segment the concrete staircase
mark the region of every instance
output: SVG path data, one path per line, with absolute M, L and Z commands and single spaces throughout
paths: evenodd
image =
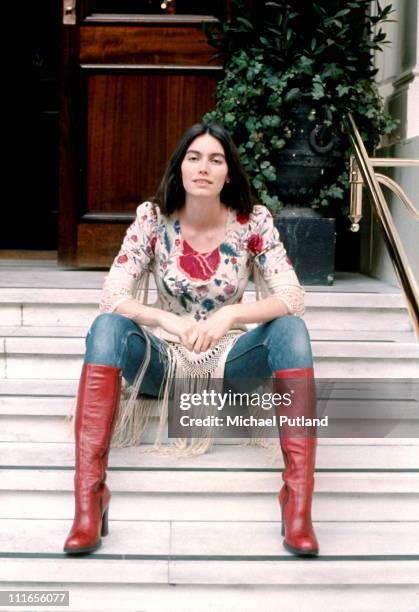
M 396 418 L 402 413 L 406 420 L 401 438 L 319 439 L 313 515 L 322 553 L 317 560 L 299 560 L 284 551 L 280 534 L 280 514 L 276 497 L 281 481 L 282 463 L 273 464 L 263 449 L 242 447 L 230 440 L 221 440 L 209 454 L 187 460 L 143 454 L 138 448 L 112 449 L 108 479 L 113 495 L 110 511 L 110 532 L 99 551 L 85 558 L 67 558 L 61 550 L 73 517 L 73 436 L 65 417 L 72 411 L 83 352 L 83 338 L 96 312 L 103 272 L 58 271 L 54 266 L 6 266 L 0 267 L 0 567 L 0 590 L 70 590 L 70 610 L 203 610 L 279 611 L 286 610 L 419 610 L 419 438 L 408 437 L 419 421 L 418 405 L 408 392 L 395 403 L 382 401 L 374 409 L 385 418 Z M 402 296 L 394 287 L 356 275 L 339 275 L 334 287 L 307 287 L 307 315 L 318 377 L 419 378 L 419 346 L 413 335 Z M 254 299 L 251 289 L 245 299 Z M 151 425 L 148 441 L 154 439 Z

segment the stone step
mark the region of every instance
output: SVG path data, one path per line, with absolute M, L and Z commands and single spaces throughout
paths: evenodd
M 326 337 L 319 339 L 312 338 L 313 349 L 315 356 L 322 357 L 356 357 L 367 351 L 369 356 L 379 358 L 385 351 L 392 357 L 398 357 L 402 359 L 415 358 L 419 357 L 419 344 L 409 332 L 392 338 L 390 333 L 385 339 L 358 338 L 355 332 L 351 340 L 347 337 L 343 338 L 336 332 L 333 337 Z M 57 356 L 84 355 L 84 337 L 56 337 L 52 336 L 38 337 L 24 336 L 14 337 L 2 337 L 0 346 L 4 355 L 52 355 Z
M 29 289 L 49 288 L 54 289 L 60 288 L 67 289 L 92 289 L 101 290 L 107 271 L 59 269 L 56 261 L 46 262 L 42 260 L 35 261 L 31 260 L 21 261 L 1 259 L 0 264 L 0 288 Z M 400 293 L 400 289 L 381 280 L 356 272 L 348 272 L 336 271 L 334 284 L 326 287 L 322 285 L 311 285 L 306 288 L 311 292 L 358 292 L 381 293 Z M 154 288 L 155 284 L 153 276 L 150 276 L 150 289 Z M 249 281 L 249 287 L 253 287 L 252 281 Z
M 383 330 L 388 329 L 404 331 L 412 329 L 403 296 L 393 287 L 384 293 L 367 291 L 362 292 L 306 291 L 306 321 L 310 330 L 319 329 L 342 330 Z M 32 288 L 0 288 L 0 312 L 2 324 L 9 326 L 75 326 L 87 328 L 98 313 L 100 290 L 87 288 L 73 289 L 64 288 L 60 289 L 38 287 L 36 291 Z M 243 302 L 251 302 L 255 300 L 255 292 L 250 289 L 245 292 Z M 150 305 L 156 301 L 156 291 L 151 289 L 149 300 Z
M 244 560 L 262 556 L 293 559 L 293 555 L 280 548 L 280 522 L 259 520 L 249 521 L 122 521 L 113 520 L 110 526 L 110 537 L 103 538 L 100 552 L 91 556 L 120 556 L 125 555 L 166 557 L 166 564 L 173 557 L 203 556 L 210 557 L 239 557 Z M 419 567 L 419 522 L 355 522 L 350 523 L 321 521 L 315 525 L 319 540 L 322 544 L 322 558 L 360 556 L 365 557 L 402 555 L 411 557 L 415 556 Z M 4 552 L 26 554 L 56 554 L 61 548 L 68 531 L 68 523 L 62 520 L 43 520 L 0 519 L 0 554 Z M 313 563 L 308 571 L 307 582 L 317 573 Z M 260 577 L 248 575 L 247 584 L 259 583 Z M 215 573 L 210 571 L 216 582 L 221 583 L 223 576 L 215 577 Z M 273 583 L 282 582 L 282 578 L 275 579 L 272 573 Z M 403 582 L 408 583 L 413 580 L 406 575 Z M 139 581 L 148 582 L 144 575 Z M 192 569 L 191 583 L 195 574 Z M 213 582 L 207 579 L 203 582 Z
M 304 318 L 310 331 L 317 330 L 363 330 L 367 331 L 372 330 L 384 331 L 390 329 L 397 331 L 408 331 L 412 329 L 405 310 L 401 309 L 385 310 L 378 308 L 344 308 L 338 309 L 333 306 L 326 308 L 308 308 Z M 41 305 L 29 308 L 25 307 L 22 313 L 15 307 L 0 307 L 0 315 L 3 325 L 12 326 L 48 326 L 83 327 L 87 330 L 95 318 L 99 313 L 96 306 L 61 306 Z M 248 302 L 245 298 L 244 303 Z
M 418 419 L 418 400 L 407 392 L 405 397 L 386 398 L 377 389 L 375 397 L 369 399 L 367 395 L 356 394 L 354 389 L 354 397 L 341 397 L 332 393 L 327 396 L 327 413 L 330 417 L 341 415 L 350 416 L 351 419 L 361 419 L 366 418 L 365 407 L 368 400 L 368 418 L 385 419 Z M 57 396 L 0 395 L 0 415 L 9 415 L 20 416 L 29 415 L 45 417 L 50 416 L 66 416 L 72 414 L 76 403 L 75 397 Z M 156 417 L 158 413 L 158 407 L 157 403 L 151 414 Z M 323 400 L 318 393 L 317 398 L 320 406 Z
M 263 469 L 283 468 L 282 456 L 278 456 L 273 460 L 266 450 L 259 447 L 232 445 L 217 445 L 216 451 L 192 458 L 183 457 L 169 457 L 140 451 L 147 446 L 138 447 L 112 448 L 110 454 L 110 467 L 115 468 L 184 468 L 188 469 L 211 468 L 222 468 L 226 470 Z M 360 444 L 360 440 L 348 440 L 352 443 L 342 444 L 342 439 L 318 440 L 316 463 L 317 469 L 345 469 L 352 470 L 365 469 L 369 470 L 380 469 L 419 469 L 419 438 L 415 444 L 403 444 L 405 440 L 395 438 L 392 446 L 384 443 L 372 445 Z M 50 467 L 73 469 L 74 464 L 74 444 L 43 442 L 39 443 L 21 442 L 13 443 L 0 442 L 1 467 L 25 468 Z
M 307 286 L 305 295 L 306 306 L 316 308 L 326 307 L 345 308 L 358 308 L 362 310 L 369 308 L 383 308 L 387 310 L 398 309 L 406 310 L 406 303 L 402 294 L 397 288 L 389 287 L 386 291 L 378 292 L 369 290 L 365 291 L 341 290 L 337 287 L 317 290 Z M 49 304 L 57 305 L 61 304 L 98 306 L 101 293 L 100 289 L 81 287 L 83 288 L 47 288 L 40 286 L 35 288 L 25 287 L 12 288 L 0 286 L 0 304 L 5 305 L 12 304 L 22 306 L 36 304 L 45 306 Z M 250 283 L 244 294 L 249 301 L 253 301 L 256 295 L 254 285 Z M 157 296 L 155 286 L 150 285 L 149 298 L 149 303 L 153 305 Z
M 75 404 L 75 397 L 55 396 L 27 396 L 23 395 L 17 396 L 0 395 L 0 415 L 13 415 L 20 416 L 24 415 L 43 416 L 64 416 L 72 414 Z
M 123 470 L 110 467 L 107 480 L 112 491 L 128 493 L 248 493 L 277 493 L 280 485 L 281 469 L 253 471 L 216 470 L 209 468 L 204 471 L 196 469 L 151 469 L 134 468 Z M 406 494 L 419 492 L 419 470 L 376 471 L 372 470 L 360 471 L 347 470 L 343 471 L 327 470 L 316 470 L 316 493 L 367 493 Z M 73 491 L 73 470 L 54 468 L 29 468 L 18 469 L 0 468 L 0 490 L 51 491 Z
M 60 443 L 73 441 L 73 431 L 74 427 L 70 421 L 70 417 L 56 416 L 23 415 L 19 416 L 11 415 L 2 415 L 0 419 L 1 423 L 0 434 L 0 442 L 53 442 Z M 319 430 L 318 437 L 343 437 L 347 436 L 354 437 L 379 438 L 383 439 L 387 437 L 398 438 L 404 438 L 419 437 L 419 419 L 391 419 L 383 419 L 379 418 L 371 419 L 360 422 L 356 419 L 332 419 L 324 430 Z M 158 426 L 158 419 L 152 417 L 142 439 L 143 443 L 150 444 L 154 442 Z M 235 437 L 216 437 L 216 444 L 238 444 L 242 442 L 241 438 Z M 161 437 L 163 444 L 169 441 L 166 431 Z
M 7 563 L 13 570 L 16 576 L 20 575 L 20 567 L 24 564 L 42 564 L 45 574 L 50 566 L 52 579 L 59 574 L 59 590 L 70 590 L 70 605 L 65 609 L 71 612 L 122 612 L 138 612 L 140 601 L 142 610 L 149 612 L 160 612 L 165 609 L 174 612 L 183 612 L 189 608 L 201 612 L 265 612 L 296 612 L 322 612 L 326 609 L 336 611 L 336 602 L 339 602 L 339 610 L 347 612 L 393 612 L 398 609 L 407 612 L 417 612 L 417 585 L 363 585 L 351 584 L 347 586 L 329 584 L 321 585 L 299 583 L 297 589 L 295 584 L 267 585 L 253 585 L 250 589 L 246 584 L 222 585 L 209 584 L 203 585 L 195 584 L 191 585 L 174 583 L 149 585 L 137 584 L 134 580 L 132 584 L 82 583 L 70 582 L 65 579 L 63 568 L 68 567 L 72 570 L 77 564 L 77 560 L 54 561 L 50 560 L 8 559 Z M 57 582 L 26 582 L 20 581 L 1 584 L 6 589 L 32 590 L 34 586 L 38 590 L 46 590 L 57 587 Z M 48 607 L 50 611 L 62 611 L 62 607 Z M 391 570 L 397 569 L 397 564 L 391 563 Z M 351 565 L 346 563 L 348 574 L 351 570 Z M 4 610 L 16 610 L 15 606 Z M 95 559 L 94 564 L 102 563 Z M 118 563 L 110 560 L 106 563 Z M 99 564 L 98 573 L 102 569 Z M 370 562 L 364 562 L 370 567 Z M 29 574 L 29 569 L 23 573 Z
M 33 338 L 39 337 L 43 338 L 47 338 L 51 337 L 56 338 L 79 338 L 84 339 L 89 328 L 85 326 L 33 326 L 23 325 L 21 326 L 0 326 L 0 338 L 20 337 Z M 409 336 L 409 332 L 400 332 L 401 338 Z
M 396 372 L 398 378 L 419 377 L 419 344 L 410 339 L 406 342 L 380 341 L 355 341 L 343 340 L 329 341 L 323 340 L 313 341 L 312 345 L 316 375 L 320 377 L 340 378 L 349 377 L 374 377 L 378 378 L 394 377 Z M 84 342 L 83 338 L 67 337 L 7 337 L 0 341 L 0 377 L 11 379 L 34 379 L 39 378 L 60 379 L 79 378 L 84 350 Z
M 347 341 L 360 342 L 364 341 L 371 342 L 416 343 L 417 340 L 413 331 L 395 331 L 391 329 L 383 330 L 346 330 L 342 329 L 332 330 L 323 329 L 325 330 L 314 329 L 310 335 L 312 341 Z M 82 326 L 24 326 L 0 326 L 0 339 L 15 338 L 80 338 L 83 342 L 88 331 L 88 327 Z M 255 324 L 248 324 L 249 329 L 257 325 Z
M 68 559 L 60 552 L 69 528 L 68 521 L 3 519 L 0 522 L 0 551 L 21 556 L 3 563 L 2 578 L 6 581 L 57 581 L 78 582 L 134 583 L 155 584 L 291 584 L 417 584 L 417 574 L 419 570 L 419 523 L 415 522 L 354 522 L 348 523 L 322 522 L 315 525 L 321 548 L 321 562 L 308 563 L 295 558 L 283 549 L 278 522 L 254 521 L 211 521 L 207 522 L 167 521 L 111 521 L 109 537 L 103 539 L 102 548 L 87 559 Z M 123 572 L 120 564 L 123 559 Z
M 61 397 L 74 398 L 77 392 L 78 384 L 78 378 L 57 380 L 51 379 L 0 379 L 0 397 L 5 396 L 12 396 L 28 398 L 29 396 L 50 397 Z
M 345 378 L 328 381 L 319 380 L 318 386 L 322 389 L 326 385 L 327 398 L 338 397 L 342 399 L 358 397 L 364 399 L 377 399 L 377 392 L 382 394 L 383 410 L 387 409 L 386 400 L 391 401 L 402 400 L 417 401 L 417 379 L 366 379 L 362 378 L 349 381 Z M 25 400 L 44 398 L 74 398 L 77 392 L 78 378 L 57 380 L 49 379 L 0 379 L 0 400 L 9 397 Z M 333 381 L 333 385 L 328 384 Z
M 280 522 L 280 511 L 277 498 L 277 492 L 263 493 L 169 493 L 123 492 L 112 490 L 112 499 L 110 509 L 110 520 L 169 521 L 222 521 L 229 517 L 247 521 L 257 520 Z M 344 522 L 361 521 L 393 521 L 397 516 L 397 521 L 416 521 L 419 514 L 419 493 L 361 493 L 357 492 L 319 493 L 315 490 L 312 508 L 313 520 L 317 522 L 328 521 Z M 15 519 L 64 519 L 72 522 L 74 514 L 74 497 L 72 491 L 29 491 L 21 490 L 6 490 L 1 492 L 0 518 Z

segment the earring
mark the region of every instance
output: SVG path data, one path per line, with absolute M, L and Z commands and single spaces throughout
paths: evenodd
M 226 181 L 225 181 L 227 184 L 230 183 L 230 179 L 228 179 L 230 178 L 226 179 Z

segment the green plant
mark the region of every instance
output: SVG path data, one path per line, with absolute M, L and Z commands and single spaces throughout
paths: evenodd
M 326 103 L 332 115 L 323 120 L 323 125 L 340 130 L 342 117 L 349 111 L 353 113 L 369 150 L 377 146 L 381 134 L 391 134 L 397 124 L 384 110 L 374 83 L 375 69 L 373 62 L 372 50 L 381 49 L 387 38 L 380 25 L 389 20 L 392 11 L 391 6 L 382 7 L 378 0 L 313 0 L 283 0 L 258 2 L 253 9 L 248 0 L 233 0 L 232 18 L 206 29 L 210 43 L 218 48 L 217 56 L 224 59 L 224 77 L 216 88 L 216 107 L 205 115 L 205 119 L 223 124 L 233 136 L 254 189 L 260 199 L 273 212 L 278 212 L 284 205 L 275 194 L 275 183 L 279 169 L 277 162 L 278 152 L 285 147 L 295 128 L 289 109 L 302 97 L 316 108 Z M 308 205 L 314 208 L 326 208 L 331 211 L 344 196 L 347 185 L 345 161 L 343 158 L 340 177 L 332 183 L 323 187 Z M 344 141 L 346 158 L 349 153 L 349 145 Z

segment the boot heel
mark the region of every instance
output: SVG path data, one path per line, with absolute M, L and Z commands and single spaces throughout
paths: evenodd
M 108 520 L 108 516 L 109 506 L 104 512 L 102 517 L 101 536 L 107 536 L 109 532 Z
M 284 489 L 281 489 L 280 493 L 279 494 L 279 499 L 278 499 L 281 512 L 281 535 L 285 537 L 285 531 L 284 514 L 284 510 L 288 496 L 288 491 L 284 494 L 283 494 Z M 285 494 L 286 495 L 286 499 L 284 501 L 284 496 Z

